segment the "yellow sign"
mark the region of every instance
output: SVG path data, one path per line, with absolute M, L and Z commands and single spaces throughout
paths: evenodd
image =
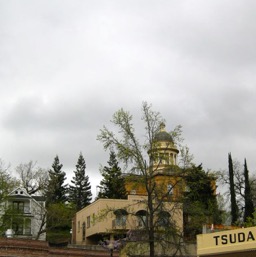
M 225 231 L 213 233 L 206 234 L 202 234 L 197 236 L 197 255 L 202 256 L 208 254 L 223 253 L 232 252 L 236 252 L 249 250 L 256 249 L 256 227 L 249 228 L 245 228 Z

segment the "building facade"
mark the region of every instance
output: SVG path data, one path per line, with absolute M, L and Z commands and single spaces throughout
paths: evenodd
M 3 217 L 3 221 L 8 231 L 7 236 L 19 238 L 35 239 L 42 240 L 46 240 L 46 233 L 39 233 L 44 230 L 46 225 L 46 216 L 45 201 L 44 197 L 38 196 L 32 196 L 26 193 L 25 189 L 21 188 L 15 188 L 9 195 L 2 209 L 4 212 L 2 213 Z
M 146 199 L 146 196 L 136 195 L 128 195 L 128 199 L 99 199 L 93 203 L 76 213 L 76 214 L 73 220 L 72 231 L 72 243 L 79 245 L 93 245 L 98 244 L 100 240 L 111 237 L 111 235 L 121 238 L 125 238 L 129 230 L 138 230 L 143 229 L 144 224 L 143 222 L 146 218 L 147 206 L 143 200 Z M 178 227 L 182 230 L 183 224 L 182 216 L 183 216 L 181 205 L 173 211 L 174 204 L 169 206 L 170 210 L 172 210 L 172 215 L 176 222 Z
M 147 192 L 145 183 L 140 175 L 129 174 L 125 174 L 126 187 L 127 195 L 127 199 L 99 199 L 88 206 L 77 212 L 73 220 L 72 229 L 72 243 L 79 245 L 90 245 L 97 244 L 105 238 L 109 239 L 118 236 L 120 239 L 126 237 L 128 232 L 132 230 L 141 230 L 145 224 L 147 215 Z M 163 218 L 163 227 L 164 225 L 164 219 L 171 217 L 175 222 L 177 227 L 181 232 L 183 229 L 183 215 L 182 204 L 178 200 L 184 186 L 182 182 L 177 164 L 177 156 L 179 152 L 173 141 L 171 135 L 165 131 L 165 126 L 162 125 L 160 131 L 156 135 L 151 149 L 148 150 L 149 160 L 150 163 L 149 172 L 152 172 L 154 183 L 161 188 L 162 194 L 166 195 L 164 200 L 165 202 L 165 211 L 161 214 Z

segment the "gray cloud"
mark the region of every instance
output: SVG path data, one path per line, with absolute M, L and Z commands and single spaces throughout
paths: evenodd
M 0 73 L 1 97 L 0 120 L 1 136 L 0 157 L 15 166 L 22 162 L 34 160 L 44 167 L 50 167 L 55 155 L 58 154 L 70 178 L 81 150 L 86 157 L 87 169 L 95 186 L 99 182 L 99 164 L 105 165 L 108 157 L 101 144 L 96 139 L 100 129 L 104 124 L 108 125 L 113 113 L 121 107 L 133 113 L 141 136 L 140 112 L 142 100 L 152 103 L 155 110 L 160 111 L 167 121 L 167 127 L 170 131 L 177 124 L 183 125 L 185 139 L 195 157 L 195 161 L 211 169 L 227 168 L 227 153 L 231 152 L 240 162 L 246 156 L 250 170 L 255 171 L 255 93 L 255 55 L 254 46 L 256 42 L 255 1 L 202 1 L 81 1 L 33 1 L 29 0 L 19 1 L 10 0 L 0 2 Z

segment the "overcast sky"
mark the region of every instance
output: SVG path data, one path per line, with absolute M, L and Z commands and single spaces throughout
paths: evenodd
M 18 164 L 36 160 L 39 167 L 50 168 L 57 153 L 68 176 L 72 176 L 80 150 L 85 158 L 93 194 L 100 179 L 99 170 L 100 164 L 106 165 L 108 155 L 96 138 L 103 125 L 109 125 L 114 112 L 121 108 L 129 111 L 135 116 L 135 120 L 139 121 L 142 102 L 146 101 L 152 104 L 154 110 L 159 111 L 166 120 L 166 130 L 171 130 L 178 124 L 182 124 L 185 141 L 194 155 L 196 164 L 202 163 L 205 169 L 227 169 L 227 157 L 229 152 L 241 163 L 246 156 L 249 170 L 253 174 L 256 169 L 256 17 L 256 0 L 250 0 L 106 0 L 0 0 L 0 127 L 1 131 L 0 150 L 0 158 L 11 165 L 13 171 Z

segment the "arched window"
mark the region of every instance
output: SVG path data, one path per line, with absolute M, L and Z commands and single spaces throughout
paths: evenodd
M 124 227 L 126 226 L 127 215 L 128 215 L 127 211 L 123 209 L 119 209 L 115 211 L 114 210 L 115 217 L 116 215 L 115 222 L 115 226 Z
M 147 223 L 147 212 L 144 210 L 140 210 L 136 213 L 137 221 L 137 227 L 142 228 L 146 227 Z
M 166 211 L 161 211 L 158 215 L 158 225 L 164 227 L 168 226 L 170 222 L 170 213 Z

